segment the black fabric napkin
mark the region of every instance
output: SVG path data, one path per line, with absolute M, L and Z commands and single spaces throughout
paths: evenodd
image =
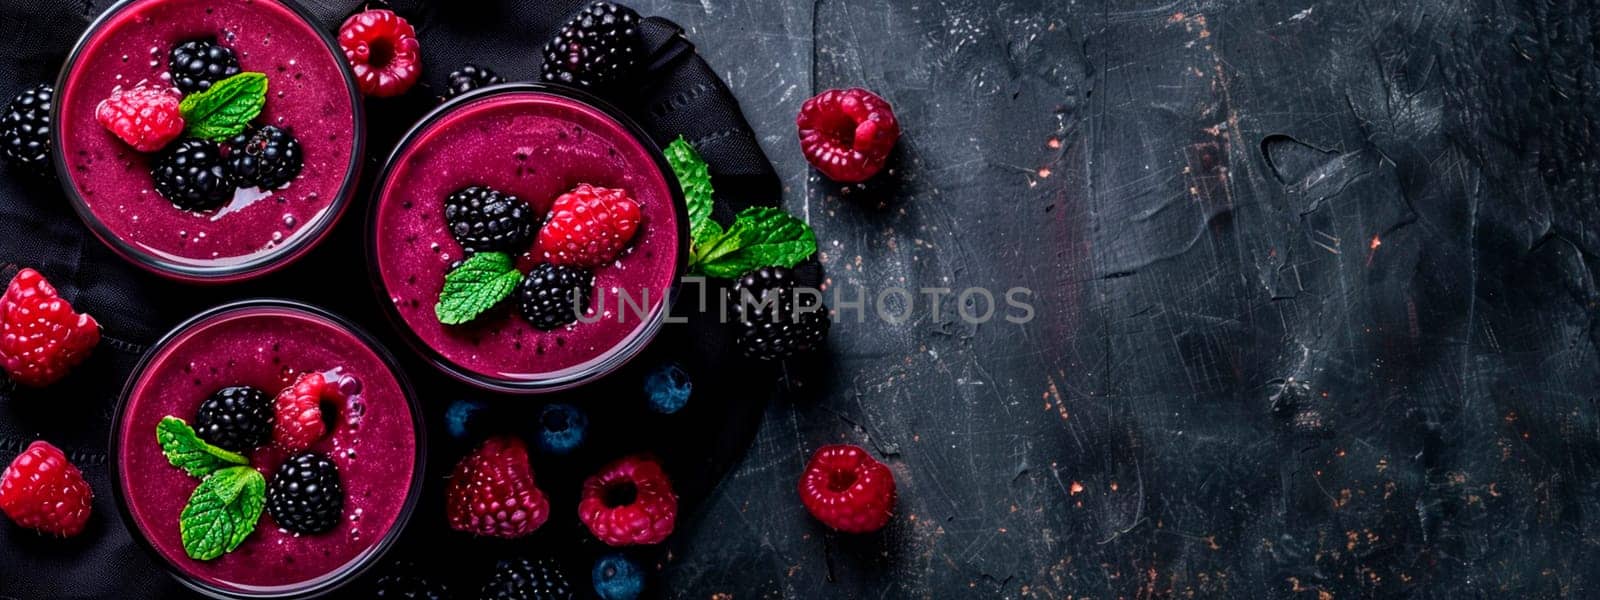
M 93 314 L 103 326 L 103 341 L 90 360 L 63 382 L 44 390 L 22 389 L 0 381 L 0 464 L 6 464 L 33 439 L 45 439 L 63 448 L 83 470 L 95 492 L 94 516 L 86 533 L 69 541 L 44 538 L 0 518 L 0 599 L 143 598 L 190 597 L 131 538 L 113 504 L 106 451 L 109 422 L 120 390 L 140 355 L 165 331 L 195 311 L 229 300 L 259 296 L 289 297 L 318 304 L 354 318 L 398 353 L 434 421 L 450 398 L 471 394 L 412 359 L 383 322 L 367 278 L 362 237 L 370 182 L 403 132 L 436 103 L 449 71 L 467 62 L 489 66 L 512 81 L 537 79 L 542 42 L 584 2 L 577 0 L 428 2 L 413 0 L 388 3 L 418 28 L 425 64 L 422 84 L 403 98 L 368 102 L 369 141 L 362 189 L 329 240 L 297 264 L 264 279 L 226 287 L 192 287 L 169 282 L 119 260 L 85 229 L 52 179 L 28 176 L 14 167 L 0 171 L 0 283 L 7 282 L 21 266 L 41 270 L 78 309 Z M 698 148 L 710 165 L 718 190 L 717 217 L 725 221 L 746 204 L 777 203 L 781 185 L 727 86 L 700 57 L 675 23 L 652 17 L 642 27 L 652 55 L 638 91 L 616 101 L 662 145 L 681 134 Z M 53 81 L 65 56 L 91 20 L 113 3 L 108 0 L 0 0 L 0 102 L 38 81 Z M 760 412 L 760 403 L 700 408 L 724 419 L 681 434 L 694 442 L 665 441 L 655 434 L 636 436 L 666 448 L 666 461 L 686 464 L 678 491 L 687 498 L 709 489 L 746 443 Z M 668 343 L 698 346 L 687 366 L 692 373 L 712 370 L 727 346 L 717 326 L 697 324 L 662 335 Z M 413 520 L 412 555 L 440 553 L 430 537 L 445 537 L 434 491 Z M 300 0 L 329 33 L 363 3 L 349 0 Z M 445 442 L 430 445 L 430 485 L 432 489 L 463 449 Z M 725 378 L 735 388 L 760 380 L 754 373 Z M 574 571 L 574 582 L 585 588 L 586 571 Z M 462 553 L 455 560 L 468 561 L 476 550 Z

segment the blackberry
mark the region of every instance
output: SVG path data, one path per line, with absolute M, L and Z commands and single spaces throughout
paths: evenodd
M 336 465 L 323 453 L 307 451 L 290 457 L 277 470 L 269 484 L 266 505 L 268 511 L 279 526 L 294 533 L 313 534 L 329 531 L 337 525 L 343 513 L 344 493 Z
M 48 172 L 51 146 L 51 111 L 53 100 L 53 86 L 48 83 L 41 83 L 24 90 L 12 99 L 0 119 L 0 150 L 8 161 L 14 165 L 39 173 Z
M 500 561 L 494 573 L 479 595 L 482 600 L 569 600 L 575 597 L 573 589 L 559 565 L 547 558 L 536 561 L 523 558 Z
M 227 142 L 227 169 L 237 187 L 255 187 L 265 190 L 278 189 L 299 175 L 303 166 L 303 154 L 300 144 L 290 132 L 275 126 L 267 125 L 253 130 L 245 130 Z
M 197 434 L 208 442 L 219 447 L 237 452 L 244 452 L 270 442 L 273 429 L 273 413 L 272 398 L 260 389 L 247 386 L 233 386 L 217 390 L 199 406 L 195 421 Z
M 764 360 L 780 359 L 819 348 L 830 326 L 827 309 L 815 294 L 797 293 L 793 272 L 786 268 L 764 267 L 747 273 L 738 279 L 732 291 L 733 314 L 738 318 L 736 345 L 749 357 Z
M 441 583 L 434 582 L 418 574 L 416 565 L 409 562 L 403 562 L 395 565 L 384 575 L 378 578 L 373 585 L 373 597 L 379 600 L 445 600 L 450 597 L 448 588 Z
M 445 220 L 453 237 L 468 254 L 499 251 L 515 255 L 526 251 L 533 239 L 535 228 L 535 216 L 530 206 L 515 196 L 484 186 L 471 186 L 451 194 L 444 203 Z
M 181 209 L 193 211 L 205 211 L 220 207 L 234 195 L 235 187 L 218 144 L 207 140 L 190 138 L 169 146 L 158 155 L 152 166 L 152 176 L 157 192 Z
M 210 40 L 191 40 L 174 47 L 170 52 L 168 66 L 173 83 L 184 95 L 205 91 L 218 82 L 241 72 L 239 62 L 233 51 Z
M 532 268 L 519 284 L 516 293 L 519 311 L 524 318 L 536 328 L 545 331 L 553 330 L 576 321 L 579 314 L 588 310 L 594 279 L 591 272 L 578 267 L 542 263 Z
M 639 32 L 640 15 L 628 7 L 605 1 L 598 1 L 590 4 L 563 26 L 544 48 L 542 78 L 547 81 L 596 90 L 607 88 L 629 75 L 638 65 L 644 54 L 643 42 Z
M 494 71 L 486 67 L 482 67 L 469 63 L 450 73 L 446 89 L 441 101 L 446 101 L 480 88 L 505 82 L 506 80 Z

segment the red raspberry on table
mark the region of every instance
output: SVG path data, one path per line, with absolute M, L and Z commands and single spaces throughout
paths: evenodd
M 95 115 L 98 122 L 124 142 L 138 151 L 148 153 L 158 151 L 183 133 L 185 123 L 179 110 L 181 99 L 176 89 L 162 86 L 138 86 L 132 88 L 116 90 L 96 107 Z
M 338 40 L 362 94 L 375 97 L 393 97 L 406 92 L 418 79 L 422 66 L 419 43 L 414 27 L 403 18 L 386 9 L 372 9 L 352 15 L 340 26 Z
M 274 442 L 281 447 L 292 452 L 297 452 L 307 448 L 325 435 L 326 425 L 322 414 L 321 403 L 327 383 L 322 373 L 306 373 L 299 376 L 291 386 L 281 391 L 274 400 Z
M 870 91 L 858 87 L 844 90 L 828 90 L 806 101 L 797 116 L 796 123 L 803 154 L 812 165 L 831 180 L 846 183 L 860 182 L 870 178 L 881 170 L 900 134 L 899 124 L 888 102 Z
M 640 206 L 622 190 L 581 184 L 573 190 L 557 198 L 552 205 L 549 218 L 538 233 L 535 252 L 553 264 L 592 268 L 601 266 L 614 260 L 635 236 L 641 220 Z
M 799 492 L 804 506 L 818 520 L 836 530 L 849 533 L 863 533 L 875 531 L 883 527 L 889 519 L 895 499 L 895 485 L 892 472 L 884 465 L 874 459 L 862 448 L 851 445 L 829 445 L 821 448 L 814 454 L 799 482 Z
M 677 498 L 665 473 L 654 458 L 636 455 L 620 459 L 608 465 L 585 481 L 579 506 L 579 518 L 599 540 L 611 546 L 643 545 L 661 543 L 674 530 L 677 513 Z
M 452 529 L 482 536 L 516 538 L 530 534 L 542 526 L 549 516 L 549 505 L 544 493 L 536 486 L 525 443 L 516 437 L 502 436 L 491 438 L 457 464 L 449 480 L 447 491 L 447 517 Z
M 57 292 L 39 272 L 25 267 L 13 278 L 0 301 L 0 361 L 12 380 L 25 386 L 40 387 L 56 382 L 87 357 L 100 340 L 100 328 L 94 318 L 87 314 L 74 312 L 71 304 L 58 296 Z
M 19 526 L 63 537 L 70 537 L 82 532 L 92 512 L 92 490 L 77 467 L 68 460 L 61 450 L 43 440 L 34 442 L 12 461 L 0 477 L 0 510 Z

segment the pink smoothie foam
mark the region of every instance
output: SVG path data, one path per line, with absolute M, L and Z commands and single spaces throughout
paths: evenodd
M 342 199 L 358 146 L 356 110 L 348 90 L 343 61 L 297 13 L 275 0 L 136 0 L 107 18 L 87 39 L 64 79 L 57 124 L 71 186 L 108 235 L 130 246 L 120 250 L 136 258 L 174 264 L 193 269 L 214 269 L 250 264 L 306 247 L 337 216 L 336 201 Z M 276 191 L 241 190 L 228 205 L 209 214 L 180 210 L 155 191 L 148 168 L 155 155 L 138 153 L 96 122 L 94 108 L 117 87 L 130 87 L 146 81 L 166 85 L 168 53 L 177 43 L 210 37 L 235 51 L 243 71 L 265 72 L 270 82 L 266 105 L 259 122 L 289 129 L 303 146 L 304 166 L 300 177 Z
M 140 532 L 175 569 L 212 585 L 237 592 L 264 592 L 301 589 L 335 577 L 369 557 L 395 524 L 406 503 L 416 465 L 415 422 L 405 393 L 384 359 L 346 328 L 318 315 L 286 307 L 252 307 L 213 315 L 170 340 L 149 361 L 130 391 L 119 428 L 120 485 L 129 511 Z M 164 416 L 176 416 L 192 424 L 200 403 L 219 388 L 246 384 L 275 395 L 301 373 L 336 369 L 359 380 L 361 392 L 340 409 L 336 427 L 312 447 L 334 460 L 346 491 L 344 518 L 330 533 L 297 536 L 277 527 L 264 511 L 254 533 L 233 552 L 211 561 L 195 561 L 186 555 L 181 541 L 178 517 L 199 481 L 169 464 L 156 440 L 155 427 Z M 251 465 L 269 479 L 289 453 L 267 445 L 250 453 Z
M 584 370 L 646 328 L 649 314 L 662 309 L 677 267 L 679 224 L 673 191 L 653 156 L 624 126 L 600 110 L 570 98 L 544 92 L 518 91 L 487 96 L 458 107 L 426 127 L 398 155 L 380 192 L 375 225 L 376 256 L 383 286 L 406 324 L 427 345 L 455 365 L 492 378 L 515 381 L 554 378 Z M 442 204 L 449 194 L 472 185 L 486 185 L 520 197 L 543 216 L 555 199 L 580 183 L 623 189 L 641 206 L 642 222 L 630 247 L 615 263 L 597 268 L 591 308 L 590 323 L 578 322 L 547 333 L 534 328 L 510 310 L 493 311 L 466 325 L 440 325 L 433 311 L 449 267 L 464 254 L 445 226 Z M 526 254 L 518 261 L 524 273 L 536 261 Z M 621 297 L 625 291 L 632 304 L 624 307 Z

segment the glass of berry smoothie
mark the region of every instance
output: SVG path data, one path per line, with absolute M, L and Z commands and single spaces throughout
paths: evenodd
M 310 249 L 332 228 L 356 188 L 365 132 L 361 102 L 351 74 L 332 36 L 316 27 L 294 0 L 121 0 L 94 20 L 65 62 L 57 83 L 53 139 L 58 177 L 77 213 L 95 234 L 122 257 L 159 274 L 184 281 L 221 283 L 255 277 L 284 266 Z
M 177 326 L 145 355 L 125 387 L 115 418 L 110 445 L 114 498 L 129 530 L 186 586 L 215 598 L 304 598 L 322 595 L 354 579 L 382 556 L 400 535 L 419 497 L 424 473 L 425 441 L 418 404 L 392 357 L 367 335 L 341 317 L 290 300 L 245 300 L 208 310 Z
M 394 322 L 422 355 L 451 375 L 483 388 L 512 393 L 534 393 L 570 388 L 603 376 L 624 364 L 652 340 L 668 315 L 687 256 L 687 213 L 681 191 L 657 145 L 626 117 L 588 94 L 558 86 L 521 83 L 492 86 L 455 99 L 423 118 L 400 142 L 378 182 L 369 218 L 369 249 L 375 283 Z

